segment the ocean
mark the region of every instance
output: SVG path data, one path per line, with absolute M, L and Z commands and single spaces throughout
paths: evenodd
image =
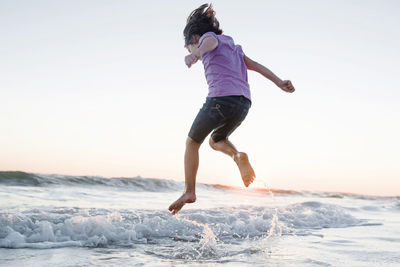
M 384 197 L 359 195 L 346 193 L 316 192 L 264 189 L 248 189 L 197 183 L 197 201 L 192 204 L 186 204 L 176 217 L 170 214 L 167 207 L 180 196 L 184 188 L 184 182 L 169 180 L 137 177 L 127 178 L 111 178 L 88 176 L 49 175 L 20 172 L 4 172 L 0 173 L 0 266 L 400 266 L 400 196 Z

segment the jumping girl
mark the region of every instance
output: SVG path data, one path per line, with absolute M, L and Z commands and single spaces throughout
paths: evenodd
M 206 137 L 212 132 L 209 143 L 213 149 L 224 153 L 230 156 L 238 166 L 244 184 L 247 188 L 255 179 L 255 174 L 246 153 L 238 151 L 228 138 L 233 132 L 244 120 L 251 106 L 251 98 L 247 75 L 247 69 L 258 72 L 273 82 L 284 91 L 290 93 L 295 91 L 291 81 L 287 80 L 283 81 L 268 69 L 262 65 L 252 60 L 244 54 L 240 45 L 236 45 L 231 37 L 223 34 L 211 5 L 205 4 L 190 13 L 183 32 L 185 41 L 185 48 L 191 53 L 185 57 L 185 63 L 189 68 L 199 60 L 203 62 L 206 78 L 209 88 L 209 92 L 205 102 L 194 120 L 188 135 L 184 160 L 185 178 L 185 193 L 169 206 L 169 211 L 175 214 L 187 203 L 192 203 L 196 201 L 195 188 L 196 178 L 199 162 L 199 148 Z

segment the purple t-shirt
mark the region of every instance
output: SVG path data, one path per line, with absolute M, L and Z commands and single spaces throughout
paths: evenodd
M 251 100 L 251 97 L 247 74 L 247 68 L 244 61 L 244 53 L 240 45 L 236 45 L 231 37 L 226 35 L 218 35 L 213 32 L 204 33 L 199 40 L 199 47 L 205 37 L 212 36 L 218 40 L 218 45 L 214 50 L 204 53 L 202 57 L 202 60 L 204 67 L 206 79 L 209 87 L 209 92 L 208 97 L 213 97 L 237 95 L 242 95 Z

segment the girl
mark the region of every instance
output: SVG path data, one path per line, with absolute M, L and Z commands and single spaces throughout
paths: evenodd
M 195 188 L 196 178 L 199 162 L 199 148 L 206 137 L 212 132 L 209 143 L 213 149 L 224 153 L 232 157 L 239 169 L 244 184 L 247 188 L 254 180 L 255 174 L 246 153 L 238 151 L 228 138 L 232 133 L 244 120 L 251 105 L 251 98 L 247 76 L 247 69 L 255 71 L 269 79 L 285 92 L 293 93 L 295 89 L 289 80 L 283 81 L 264 66 L 250 59 L 244 54 L 240 45 L 235 45 L 232 38 L 223 34 L 211 5 L 204 4 L 190 13 L 184 30 L 185 48 L 191 53 L 185 57 L 185 63 L 189 68 L 200 59 L 203 63 L 207 82 L 209 86 L 209 92 L 205 102 L 194 120 L 188 135 L 184 160 L 185 178 L 185 193 L 168 207 L 174 215 L 182 208 L 185 203 L 192 203 L 196 201 Z

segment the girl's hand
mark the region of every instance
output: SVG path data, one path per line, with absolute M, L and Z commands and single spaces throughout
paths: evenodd
M 289 93 L 293 93 L 295 90 L 295 89 L 290 80 L 284 80 L 286 81 L 281 81 L 276 84 L 276 85 L 284 91 Z
M 188 67 L 189 68 L 195 63 L 196 63 L 198 59 L 194 54 L 190 54 L 186 56 L 185 57 L 185 63 Z

